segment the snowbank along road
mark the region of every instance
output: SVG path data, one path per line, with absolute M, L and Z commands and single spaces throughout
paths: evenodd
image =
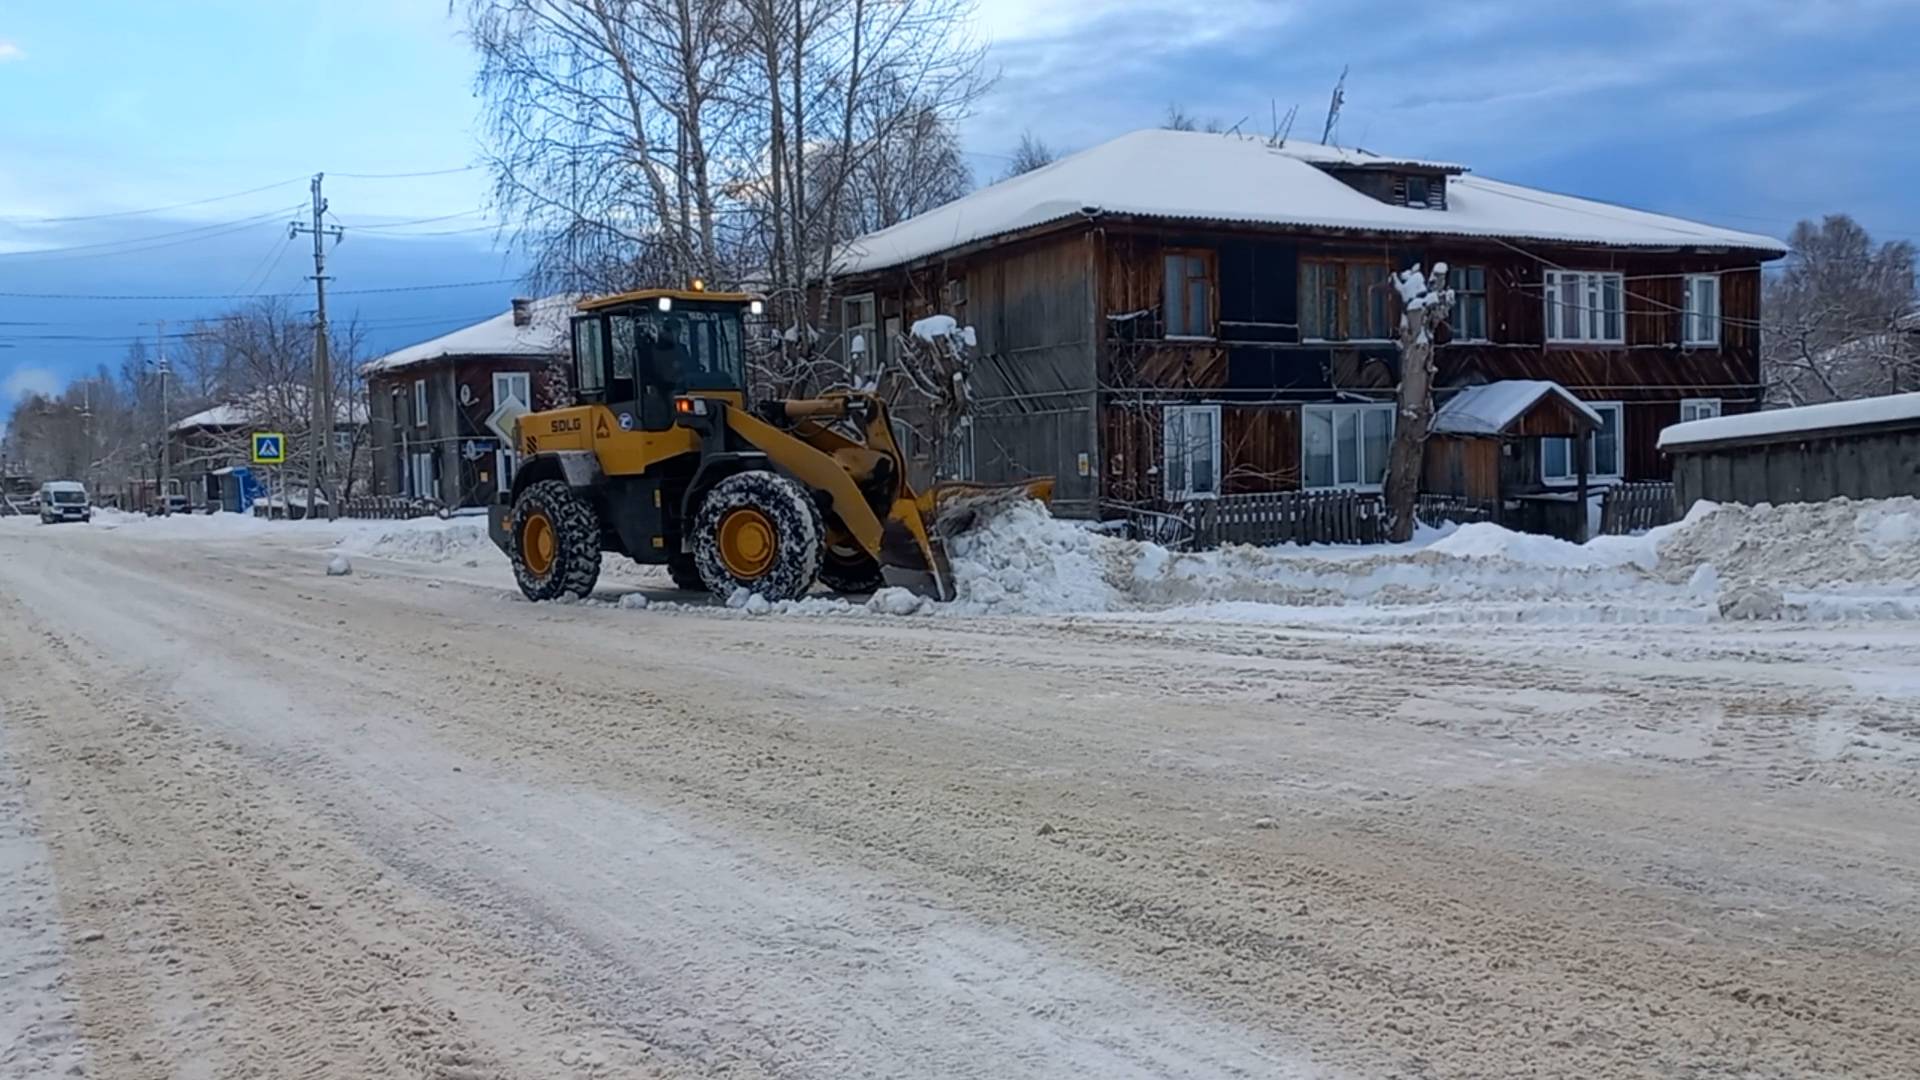
M 1920 678 L 1912 667 L 1920 626 L 1896 617 L 1911 589 L 1883 576 L 1863 607 L 1824 609 L 1783 582 L 1784 609 L 1809 619 L 1735 624 L 1711 615 L 1712 575 L 1755 575 L 1750 543 L 1681 538 L 1727 565 L 1711 574 L 1552 551 L 1503 599 L 1484 565 L 1472 596 L 1451 595 L 1452 564 L 1490 537 L 1455 533 L 1455 554 L 1316 555 L 1311 568 L 1245 555 L 1272 588 L 1243 603 L 1210 584 L 1253 571 L 1159 554 L 1019 539 L 998 554 L 976 546 L 962 615 L 887 617 L 819 600 L 761 619 L 721 607 L 524 604 L 491 552 L 428 526 L 397 547 L 346 535 L 355 573 L 328 577 L 326 527 L 141 526 L 48 529 L 0 526 L 0 1077 L 1133 1077 L 1913 1077 L 1920 1058 Z M 1009 597 L 1079 599 L 1082 615 L 1008 616 Z M 1052 586 L 1006 579 L 1007 567 L 1040 560 Z M 1874 536 L 1895 547 L 1914 538 L 1876 518 Z

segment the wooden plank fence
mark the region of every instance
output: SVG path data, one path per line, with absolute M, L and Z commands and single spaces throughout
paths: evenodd
M 1607 535 L 1622 535 L 1640 532 L 1677 520 L 1674 483 L 1667 481 L 1621 482 L 1607 488 L 1602 496 L 1601 533 Z

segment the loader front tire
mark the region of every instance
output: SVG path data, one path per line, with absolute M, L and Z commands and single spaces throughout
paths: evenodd
M 591 594 L 599 576 L 601 561 L 599 520 L 595 509 L 561 480 L 545 480 L 530 484 L 516 501 L 511 521 L 512 561 L 517 582 L 527 599 L 538 602 L 566 597 L 583 598 Z
M 720 481 L 707 493 L 696 516 L 691 534 L 696 566 L 707 589 L 721 597 L 729 596 L 738 588 L 746 588 L 770 601 L 796 599 L 806 594 L 820 573 L 824 546 L 821 513 L 806 489 L 794 481 L 768 471 L 754 470 L 734 474 Z

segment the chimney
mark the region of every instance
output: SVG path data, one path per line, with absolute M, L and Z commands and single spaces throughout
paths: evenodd
M 531 298 L 519 297 L 511 300 L 512 317 L 513 325 L 517 327 L 524 327 L 529 325 L 531 321 Z

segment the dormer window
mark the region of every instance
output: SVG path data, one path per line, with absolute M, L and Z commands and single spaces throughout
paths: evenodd
M 1321 166 L 1327 174 L 1360 192 L 1386 204 L 1426 210 L 1445 210 L 1447 206 L 1447 173 L 1405 164 L 1371 164 L 1366 166 L 1326 165 Z

